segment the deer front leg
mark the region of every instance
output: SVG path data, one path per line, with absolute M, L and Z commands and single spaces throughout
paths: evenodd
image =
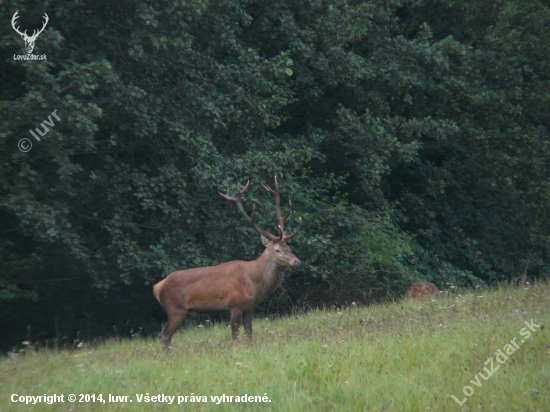
M 243 312 L 243 323 L 245 332 L 249 340 L 252 336 L 252 324 L 253 310 L 250 310 Z
M 230 321 L 232 333 L 232 338 L 233 340 L 237 339 L 238 335 L 239 328 L 242 323 L 243 312 L 242 309 L 238 308 L 232 308 L 230 311 Z

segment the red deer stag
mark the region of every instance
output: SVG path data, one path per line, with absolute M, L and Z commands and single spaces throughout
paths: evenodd
M 245 219 L 260 236 L 265 249 L 259 258 L 253 261 L 230 261 L 216 266 L 195 268 L 173 272 L 153 287 L 153 293 L 167 313 L 168 320 L 159 338 L 169 348 L 172 337 L 183 321 L 188 312 L 202 312 L 216 310 L 229 310 L 232 338 L 236 340 L 240 325 L 244 324 L 245 333 L 250 339 L 252 332 L 252 317 L 254 308 L 262 301 L 264 297 L 275 291 L 282 282 L 285 268 L 299 265 L 300 261 L 290 250 L 286 244 L 287 240 L 292 238 L 299 232 L 302 223 L 300 217 L 298 229 L 290 235 L 285 234 L 284 224 L 292 209 L 290 200 L 288 212 L 282 217 L 279 206 L 280 199 L 278 182 L 276 176 L 274 189 L 262 183 L 263 187 L 275 197 L 275 210 L 278 223 L 279 237 L 259 228 L 254 222 L 255 203 L 250 218 L 242 204 L 241 196 L 248 189 L 250 181 L 242 190 L 237 182 L 236 197 L 231 197 L 228 189 L 226 194 L 220 193 L 225 199 L 235 203 Z

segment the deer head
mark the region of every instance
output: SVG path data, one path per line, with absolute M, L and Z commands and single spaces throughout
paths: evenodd
M 42 33 L 46 26 L 49 20 L 48 14 L 44 13 L 45 20 L 41 29 L 39 30 L 34 30 L 32 36 L 27 36 L 26 29 L 23 33 L 19 30 L 19 26 L 16 27 L 16 20 L 19 16 L 18 15 L 18 11 L 16 11 L 12 18 L 12 26 L 15 31 L 21 36 L 25 43 L 25 47 L 28 54 L 32 53 L 34 48 L 37 37 Z
M 299 218 L 299 226 L 292 234 L 285 234 L 284 224 L 291 212 L 292 208 L 292 204 L 289 199 L 289 209 L 283 217 L 280 212 L 280 201 L 279 186 L 275 175 L 274 182 L 274 189 L 267 185 L 261 183 L 262 187 L 274 196 L 275 200 L 275 211 L 278 222 L 279 236 L 274 235 L 266 231 L 259 228 L 254 222 L 255 208 L 255 204 L 253 204 L 252 213 L 250 217 L 243 208 L 241 195 L 249 188 L 249 180 L 242 190 L 237 182 L 237 189 L 235 197 L 231 197 L 228 189 L 226 194 L 220 193 L 225 199 L 235 203 L 247 222 L 251 225 L 254 230 L 260 234 L 262 243 L 278 266 L 287 267 L 296 266 L 300 263 L 299 259 L 291 253 L 290 249 L 286 244 L 286 240 L 293 238 L 300 231 L 302 223 L 301 218 Z

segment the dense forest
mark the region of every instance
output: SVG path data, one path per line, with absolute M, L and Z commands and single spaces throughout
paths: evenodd
M 4 350 L 27 339 L 69 346 L 77 338 L 159 332 L 166 315 L 151 293 L 152 285 L 174 270 L 256 258 L 263 249 L 258 235 L 248 226 L 236 208 L 217 194 L 251 181 L 243 200 L 248 211 L 255 202 L 258 225 L 276 234 L 273 198 L 259 186 L 279 178 L 283 208 L 293 199 L 288 231 L 303 221 L 302 231 L 288 243 L 303 265 L 287 271 L 285 283 L 257 310 L 271 315 L 299 308 L 372 302 L 399 297 L 413 280 L 428 280 L 445 289 L 451 286 L 489 286 L 516 278 L 527 269 L 530 281 L 550 276 L 550 8 L 544 0 L 516 0 L 164 1 L 0 1 L 0 83 L 0 345 Z M 37 38 L 33 53 L 48 59 L 22 61 L 26 44 L 10 23 L 18 10 L 16 28 L 39 31 L 48 15 L 47 25 Z M 32 148 L 17 146 L 25 138 Z M 34 129 L 49 131 L 40 137 Z

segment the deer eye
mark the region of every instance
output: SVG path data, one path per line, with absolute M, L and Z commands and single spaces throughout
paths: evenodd
M 274 250 L 278 253 L 281 253 L 281 251 L 277 249 Z

